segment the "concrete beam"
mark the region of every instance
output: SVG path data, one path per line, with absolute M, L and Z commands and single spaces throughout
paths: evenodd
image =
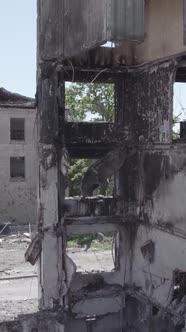
M 111 220 L 111 218 L 116 216 L 117 221 L 118 220 L 120 219 L 119 206 L 120 199 L 121 198 L 117 197 L 114 198 L 110 196 L 110 197 L 99 196 L 97 197 L 92 197 L 84 198 L 80 197 L 70 198 L 66 198 L 64 203 L 65 215 L 66 221 L 67 219 L 69 224 L 70 222 L 70 218 L 79 218 L 75 221 L 79 220 L 80 222 L 80 218 L 85 217 L 90 217 L 89 222 L 91 221 L 91 218 L 97 218 L 96 220 L 100 217 L 110 217 Z M 88 222 L 88 219 L 83 219 L 87 220 Z
M 118 146 L 124 143 L 124 141 L 127 146 L 127 134 L 124 129 L 113 123 L 101 122 L 102 123 L 84 122 L 65 122 L 65 135 L 66 145 L 70 154 L 72 158 L 90 158 L 94 159 L 102 156 L 106 153 Z
M 105 216 L 85 217 L 65 217 L 65 225 L 69 226 L 72 225 L 80 226 L 81 225 L 96 225 L 113 224 L 111 223 L 119 225 L 122 224 L 123 220 L 123 218 L 124 217 L 115 215 L 117 216 L 112 215 L 114 216 Z

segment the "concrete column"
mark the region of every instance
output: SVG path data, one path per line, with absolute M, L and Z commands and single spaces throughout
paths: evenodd
M 167 157 L 164 151 L 169 148 L 172 141 L 172 126 L 173 104 L 173 88 L 177 65 L 176 61 L 168 61 L 163 63 L 152 65 L 126 73 L 122 81 L 116 83 L 116 122 L 125 128 L 125 132 L 128 133 L 128 137 L 129 145 L 137 148 L 137 153 L 126 162 L 119 172 L 119 193 L 123 198 L 123 212 L 125 217 L 125 221 L 133 221 L 145 218 L 145 212 L 142 216 L 142 212 L 145 200 L 151 200 L 152 195 L 165 171 L 167 162 Z
M 61 307 L 63 304 L 63 298 L 65 283 L 64 262 L 64 244 L 62 231 L 63 225 L 63 218 L 61 204 L 64 195 L 64 191 L 61 169 L 61 164 L 63 141 L 64 107 L 64 83 L 61 71 L 57 67 L 55 63 L 49 62 L 41 64 L 39 68 L 38 89 L 38 107 L 39 137 L 39 154 L 40 158 L 39 175 L 39 195 L 38 199 L 39 207 L 38 230 L 42 238 L 42 251 L 40 261 L 40 277 L 39 281 L 40 291 L 40 309 L 46 310 Z
M 148 65 L 147 67 L 139 69 L 126 73 L 122 81 L 116 83 L 116 121 L 124 127 L 128 133 L 128 137 L 132 143 L 136 144 L 152 142 L 153 143 L 170 143 L 172 140 L 172 123 L 173 101 L 173 87 L 176 71 L 176 61 L 169 61 L 158 65 Z

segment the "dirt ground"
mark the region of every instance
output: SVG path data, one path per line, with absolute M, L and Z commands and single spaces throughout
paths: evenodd
M 19 314 L 24 314 L 33 312 L 37 311 L 38 303 L 37 296 L 37 268 L 25 262 L 24 255 L 26 249 L 29 244 L 30 239 L 24 236 L 18 235 L 12 235 L 8 236 L 0 237 L 0 309 L 0 321 L 6 320 L 10 320 L 14 318 Z
M 13 235 L 0 237 L 0 316 L 0 321 L 10 320 L 14 319 L 17 315 L 31 313 L 38 311 L 38 296 L 37 273 L 37 266 L 33 266 L 25 262 L 24 254 L 31 240 L 26 236 L 18 234 L 20 235 Z M 111 251 L 107 250 L 102 251 L 99 249 L 93 247 L 86 251 L 82 248 L 75 247 L 75 248 L 68 248 L 68 254 L 74 261 L 77 267 L 77 271 L 84 272 L 111 271 L 113 268 L 113 261 Z

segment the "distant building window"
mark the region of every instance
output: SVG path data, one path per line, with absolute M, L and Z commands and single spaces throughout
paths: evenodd
M 23 118 L 11 118 L 10 121 L 10 138 L 11 140 L 24 141 L 25 139 L 25 119 Z
M 10 175 L 11 179 L 25 179 L 25 157 L 11 157 L 10 160 Z

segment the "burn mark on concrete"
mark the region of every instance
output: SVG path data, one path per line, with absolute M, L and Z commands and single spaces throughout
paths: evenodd
M 134 253 L 135 249 L 136 241 L 138 231 L 139 223 L 134 221 L 135 222 L 126 222 L 124 225 L 124 231 L 126 232 L 126 236 L 129 246 L 129 253 L 128 251 L 129 259 L 129 266 L 130 278 L 132 278 L 133 262 Z
M 121 167 L 127 159 L 129 159 L 136 153 L 136 149 L 130 150 L 132 151 L 127 151 L 126 148 L 121 148 L 121 147 L 114 150 L 113 150 L 100 159 L 95 162 L 89 167 L 82 180 L 81 187 L 81 192 L 84 197 L 87 196 L 92 196 L 94 190 L 98 187 L 107 182 L 108 177 L 109 178 L 117 172 L 118 172 Z
M 170 173 L 169 168 L 170 159 L 168 155 L 166 155 L 161 152 L 151 153 L 153 152 L 146 152 L 144 155 L 143 161 L 144 179 L 144 190 L 145 196 L 150 198 L 154 192 L 159 186 L 163 178 L 168 178 Z
M 154 262 L 155 254 L 155 243 L 151 240 L 147 241 L 141 248 L 141 252 L 145 260 L 150 264 L 152 264 Z
M 133 73 L 126 73 L 125 78 L 122 82 L 118 82 L 118 86 L 116 89 L 117 107 L 116 118 L 116 122 L 123 123 L 123 126 L 127 127 L 130 133 L 131 137 L 135 142 L 139 142 L 139 137 L 143 136 L 146 141 L 147 138 L 148 142 L 159 142 L 166 143 L 172 141 L 172 133 L 170 129 L 172 122 L 172 109 L 173 87 L 174 80 L 177 64 L 175 61 L 170 61 L 161 65 L 152 66 L 150 70 L 146 70 Z M 126 111 L 120 111 L 121 109 Z
M 106 284 L 105 285 L 104 277 L 100 275 L 95 275 L 94 281 L 93 279 L 83 290 L 85 293 L 88 292 L 94 292 L 104 288 Z
M 47 171 L 48 170 L 51 168 L 56 166 L 57 159 L 57 155 L 55 149 L 51 148 L 47 149 L 44 148 L 42 151 L 41 162 L 44 169 L 45 170 Z
M 131 143 L 127 139 L 127 132 L 125 132 L 125 129 L 120 126 L 113 123 L 96 123 L 80 122 L 76 123 L 72 122 L 67 122 L 65 125 L 65 135 L 66 145 L 72 158 L 88 158 L 95 159 L 103 156 L 108 152 L 112 150 L 117 147 L 125 145 L 127 150 L 127 146 L 131 147 Z

